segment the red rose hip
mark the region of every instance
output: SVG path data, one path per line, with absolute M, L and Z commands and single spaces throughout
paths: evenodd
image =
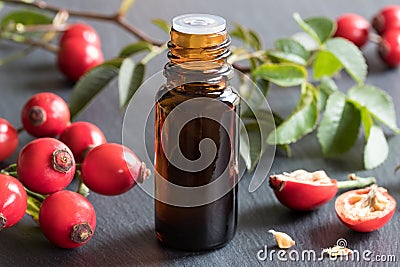
M 396 29 L 400 29 L 400 6 L 396 5 L 391 5 L 385 7 L 376 14 L 373 19 L 372 24 L 375 30 L 380 34 L 382 34 L 390 30 Z
M 0 162 L 6 159 L 13 154 L 16 149 L 18 145 L 18 133 L 12 125 L 6 120 L 2 118 L 0 118 Z
M 70 112 L 67 104 L 62 98 L 52 93 L 44 92 L 35 95 L 29 99 L 23 108 L 21 115 L 21 119 L 25 130 L 30 134 L 36 137 L 54 137 L 59 135 L 70 123 Z
M 46 198 L 40 207 L 39 218 L 39 224 L 43 233 L 48 240 L 57 246 L 64 248 L 74 248 L 79 247 L 87 243 L 93 236 L 96 226 L 96 216 L 95 211 L 91 203 L 83 196 L 75 192 L 63 190 L 55 193 Z
M 379 44 L 378 49 L 379 55 L 384 62 L 390 67 L 396 67 L 400 65 L 400 30 L 391 30 L 389 31 L 388 31 L 383 34 Z
M 331 200 L 336 194 L 338 190 L 337 181 L 328 177 L 324 171 L 308 172 L 304 170 L 297 170 L 293 172 L 275 175 L 271 175 L 269 183 L 279 201 L 288 208 L 301 211 L 311 210 L 315 209 Z
M 341 37 L 346 39 L 352 42 L 360 48 L 366 44 L 369 36 L 370 24 L 365 18 L 361 16 L 356 14 L 349 13 L 341 16 L 337 20 L 337 27 L 336 31 L 334 35 L 336 37 Z
M 82 168 L 81 173 L 84 184 L 91 190 L 99 194 L 108 195 L 119 195 L 129 190 L 138 182 L 142 182 L 150 173 L 145 164 L 128 148 L 119 144 L 107 143 L 96 147 L 88 152 L 82 164 Z
M 64 144 L 58 140 L 51 138 L 39 138 L 27 144 L 20 152 L 18 156 L 17 167 L 17 171 L 19 179 L 27 188 L 37 193 L 44 194 L 50 194 L 61 190 L 70 184 L 74 176 L 76 167 L 73 155 L 70 149 Z
M 81 163 L 84 157 L 89 150 L 99 145 L 106 143 L 106 139 L 102 131 L 95 125 L 91 123 L 82 121 L 80 122 L 75 122 L 66 128 L 60 136 L 60 141 L 67 145 L 71 150 L 77 163 Z
M 27 206 L 27 194 L 21 182 L 13 177 L 4 174 L 0 174 L 0 231 L 5 228 L 10 227 L 14 225 L 22 219 L 25 213 Z
M 362 232 L 372 232 L 382 227 L 390 221 L 396 209 L 396 200 L 389 194 L 385 188 L 379 187 L 375 184 L 366 188 L 348 191 L 340 195 L 335 202 L 335 210 L 338 217 L 344 225 L 355 231 Z
M 74 82 L 78 81 L 84 74 L 92 68 L 104 62 L 103 54 L 100 48 L 83 40 L 76 38 L 72 38 L 65 41 L 60 49 L 58 53 L 58 65 L 61 72 L 69 79 Z
M 63 46 L 66 42 L 67 40 L 72 39 L 78 39 L 83 40 L 88 43 L 92 44 L 97 47 L 101 48 L 101 43 L 98 34 L 94 28 L 87 24 L 83 23 L 76 23 L 71 25 L 70 25 L 67 30 L 63 33 L 60 39 L 60 46 Z

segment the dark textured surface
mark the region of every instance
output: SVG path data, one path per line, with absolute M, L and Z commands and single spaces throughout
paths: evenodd
M 138 187 L 121 196 L 108 197 L 92 194 L 89 198 L 97 210 L 98 224 L 94 238 L 84 247 L 73 250 L 58 249 L 49 243 L 32 220 L 27 216 L 17 225 L 0 233 L 0 266 L 197 266 L 269 266 L 283 264 L 302 266 L 355 266 L 355 261 L 331 263 L 327 257 L 324 261 L 279 262 L 275 253 L 274 260 L 257 261 L 256 253 L 267 244 L 269 250 L 276 249 L 271 235 L 266 232 L 271 228 L 289 233 L 296 241 L 296 248 L 299 252 L 312 248 L 319 254 L 322 248 L 333 246 L 340 237 L 346 239 L 350 248 L 360 251 L 371 250 L 372 256 L 393 254 L 400 262 L 400 218 L 397 211 L 388 225 L 380 230 L 369 234 L 355 233 L 344 227 L 335 216 L 332 202 L 313 212 L 307 213 L 294 213 L 279 204 L 265 182 L 254 194 L 247 191 L 249 179 L 245 176 L 240 183 L 239 198 L 239 222 L 236 237 L 225 247 L 216 251 L 205 253 L 187 253 L 165 249 L 158 244 L 153 231 L 153 200 Z M 162 18 L 169 20 L 176 15 L 189 12 L 202 12 L 219 14 L 225 17 L 231 26 L 236 21 L 261 33 L 266 46 L 270 47 L 275 38 L 287 36 L 297 32 L 298 28 L 290 16 L 297 10 L 303 17 L 325 15 L 334 18 L 345 12 L 356 12 L 369 18 L 381 7 L 397 1 L 371 1 L 359 0 L 347 1 L 297 0 L 265 1 L 249 0 L 245 1 L 177 0 L 162 1 L 152 0 L 139 0 L 127 16 L 131 22 L 158 39 L 165 40 L 169 37 L 149 23 L 152 18 Z M 322 158 L 315 136 L 311 134 L 293 146 L 293 158 L 277 156 L 270 171 L 276 173 L 301 168 L 312 170 L 325 169 L 333 178 L 345 179 L 348 173 L 356 171 L 363 176 L 376 176 L 380 184 L 386 187 L 396 199 L 400 201 L 400 174 L 393 175 L 394 167 L 400 163 L 400 136 L 389 137 L 390 151 L 389 159 L 380 167 L 371 171 L 361 171 L 362 161 L 362 137 L 360 136 L 357 146 L 345 155 L 336 159 L 326 159 Z M 71 85 L 67 83 L 54 66 L 55 56 L 39 50 L 24 59 L 0 67 L 0 116 L 20 127 L 19 114 L 23 103 L 32 95 L 41 91 L 53 91 L 68 100 Z M 109 141 L 120 142 L 123 113 L 118 109 L 116 81 L 103 91 L 78 119 L 91 121 L 103 129 Z M 376 56 L 375 47 L 372 43 L 363 50 L 369 65 L 368 83 L 384 88 L 393 98 L 396 104 L 400 104 L 400 70 L 387 70 Z M 110 58 L 116 55 L 120 48 L 133 40 L 131 36 L 113 24 L 92 22 L 102 38 L 105 57 Z M 96 0 L 81 1 L 77 0 L 58 0 L 51 3 L 76 9 L 109 12 L 118 6 L 118 1 Z M 273 90 L 269 105 L 283 115 L 287 115 L 295 104 L 299 90 Z M 159 71 L 165 62 L 165 56 L 153 60 L 148 71 L 148 76 Z M 0 53 L 2 57 L 16 50 L 17 46 L 0 42 Z M 341 90 L 346 90 L 353 83 L 343 74 L 339 83 Z M 362 266 L 383 266 L 386 264 L 361 261 Z M 20 147 L 32 138 L 22 133 L 20 141 Z M 16 155 L 3 164 L 15 161 Z M 397 115 L 400 119 L 400 108 L 396 107 Z M 398 262 L 386 265 L 398 266 Z

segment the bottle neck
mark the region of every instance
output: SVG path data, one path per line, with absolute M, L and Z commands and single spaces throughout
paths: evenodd
M 169 50 L 168 54 L 169 62 L 165 65 L 164 74 L 166 76 L 168 85 L 178 89 L 199 88 L 199 84 L 206 86 L 209 85 L 209 90 L 220 90 L 226 87 L 229 80 L 234 72 L 232 66 L 227 63 L 227 58 L 230 54 L 229 48 L 231 41 L 229 36 L 226 30 L 212 34 L 185 34 L 172 29 L 171 32 L 171 39 L 168 45 Z

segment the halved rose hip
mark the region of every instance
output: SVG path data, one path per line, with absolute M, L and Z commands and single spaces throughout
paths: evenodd
M 392 217 L 396 209 L 396 200 L 389 194 L 385 188 L 379 187 L 375 184 L 366 188 L 349 191 L 342 194 L 335 200 L 335 210 L 338 217 L 342 223 L 351 229 L 360 232 L 370 232 L 378 229 L 384 226 Z
M 324 204 L 330 200 L 336 195 L 338 188 L 336 180 L 329 178 L 324 171 L 308 172 L 304 170 L 296 170 L 296 171 L 289 173 L 284 172 L 283 174 L 274 175 L 270 176 L 270 185 L 279 201 L 289 208 L 296 210 L 312 210 Z

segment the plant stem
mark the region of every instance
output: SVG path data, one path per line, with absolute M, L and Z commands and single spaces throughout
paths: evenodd
M 131 33 L 141 40 L 148 42 L 154 45 L 161 46 L 163 43 L 155 40 L 146 34 L 130 24 L 126 22 L 125 17 L 117 13 L 109 15 L 107 14 L 103 14 L 92 12 L 71 10 L 54 6 L 49 4 L 44 1 L 36 1 L 30 2 L 19 0 L 5 0 L 2 2 L 33 7 L 52 12 L 57 13 L 61 10 L 67 11 L 70 16 L 79 17 L 83 17 L 89 19 L 101 20 L 106 21 L 110 21 L 115 23 L 127 31 Z
M 30 190 L 26 188 L 25 189 L 28 195 L 42 203 L 46 198 L 46 196 L 44 196 L 44 195 L 33 192 Z
M 363 188 L 372 184 L 374 184 L 376 183 L 376 179 L 375 177 L 371 177 L 363 178 L 359 177 L 354 174 L 350 174 L 349 176 L 349 180 L 345 181 L 339 181 L 338 180 L 337 185 L 339 189 L 354 188 Z

